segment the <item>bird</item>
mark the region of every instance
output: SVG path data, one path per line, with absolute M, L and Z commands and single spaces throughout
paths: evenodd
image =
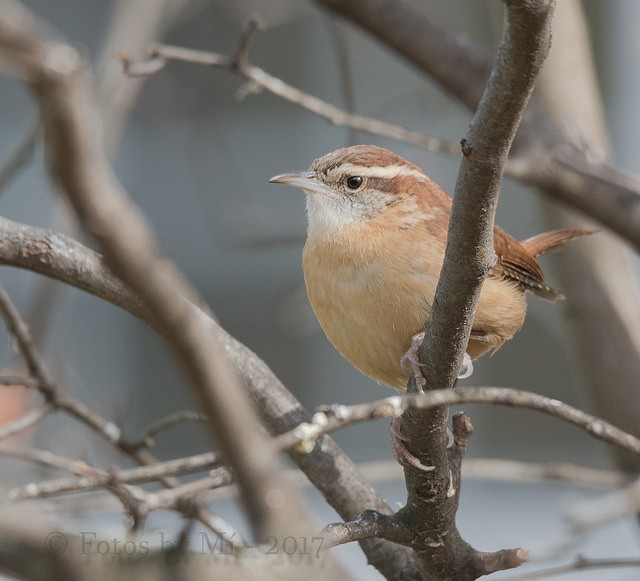
M 268 182 L 298 187 L 305 192 L 308 227 L 302 262 L 305 283 L 310 304 L 324 333 L 340 354 L 364 374 L 383 384 L 399 390 L 405 389 L 412 371 L 417 375 L 416 346 L 429 319 L 445 252 L 452 199 L 416 165 L 391 151 L 374 145 L 356 145 L 335 150 L 313 161 L 308 171 L 287 173 L 274 176 Z M 493 244 L 497 259 L 484 282 L 479 298 L 466 353 L 469 362 L 498 349 L 522 328 L 527 308 L 525 293 L 529 292 L 554 302 L 565 297 L 547 284 L 536 256 L 560 248 L 573 239 L 594 231 L 586 228 L 572 228 L 550 231 L 519 241 L 496 225 L 493 232 Z

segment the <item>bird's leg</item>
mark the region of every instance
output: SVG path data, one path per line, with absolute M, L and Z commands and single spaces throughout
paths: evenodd
M 409 348 L 400 360 L 400 365 L 402 369 L 406 374 L 415 378 L 416 385 L 419 391 L 422 392 L 422 387 L 426 384 L 426 380 L 424 377 L 420 368 L 425 366 L 419 360 L 419 350 L 425 336 L 425 332 L 423 331 L 414 335 Z
M 400 416 L 392 420 L 389 427 L 393 443 L 393 453 L 395 458 L 401 465 L 407 463 L 417 469 L 424 471 L 431 471 L 435 467 L 425 465 L 407 449 L 404 443 L 405 439 L 402 435 L 402 420 Z M 419 349 L 424 339 L 425 333 L 421 332 L 412 337 L 412 341 L 410 347 L 400 360 L 400 364 L 402 368 L 407 374 L 414 377 L 419 392 L 423 391 L 422 389 L 426 382 L 421 369 L 425 365 L 419 362 Z M 473 371 L 473 366 L 471 358 L 465 351 L 462 367 L 458 379 L 465 379 L 472 375 Z M 454 439 L 451 431 L 447 426 L 447 448 L 449 448 L 454 444 Z
M 426 383 L 426 381 L 420 369 L 425 365 L 419 361 L 419 350 L 425 335 L 424 331 L 413 336 L 410 347 L 405 354 L 401 357 L 400 362 L 401 368 L 409 375 L 414 377 L 418 389 L 420 392 Z M 473 372 L 473 366 L 471 358 L 465 351 L 462 367 L 457 379 L 464 379 L 470 377 Z

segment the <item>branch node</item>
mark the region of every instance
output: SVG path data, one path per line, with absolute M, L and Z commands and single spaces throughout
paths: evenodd
M 463 156 L 471 161 L 475 159 L 475 150 L 473 146 L 467 138 L 463 138 L 460 142 L 462 154 Z
M 246 71 L 249 65 L 248 59 L 250 46 L 259 31 L 264 30 L 264 24 L 258 19 L 254 17 L 250 19 L 246 26 L 245 30 L 240 39 L 239 45 L 231 60 L 231 69 L 241 72 Z

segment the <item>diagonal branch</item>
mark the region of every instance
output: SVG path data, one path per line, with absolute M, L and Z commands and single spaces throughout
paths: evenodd
M 24 168 L 34 154 L 40 135 L 40 123 L 36 122 L 20 144 L 0 171 L 0 193 L 3 193 L 5 189 L 16 177 Z
M 70 237 L 51 230 L 17 223 L 0 216 L 0 263 L 29 270 L 81 289 L 126 311 L 144 322 L 161 334 L 164 332 L 143 302 L 108 270 L 99 254 Z M 192 305 L 192 309 L 203 319 L 212 337 L 222 345 L 245 389 L 250 393 L 268 430 L 273 434 L 285 432 L 310 419 L 301 405 L 258 356 L 230 335 L 205 312 Z M 330 437 L 324 437 L 311 454 L 290 450 L 288 454 L 344 520 L 354 519 L 361 511 L 371 508 L 384 513 L 392 513 L 391 508 L 357 469 L 355 465 Z M 381 539 L 373 539 L 361 543 L 369 561 L 390 580 L 404 576 L 408 579 L 418 578 L 410 551 Z
M 50 174 L 72 204 L 84 226 L 98 241 L 112 270 L 131 286 L 145 303 L 157 321 L 190 381 L 204 410 L 211 419 L 214 433 L 235 473 L 256 538 L 262 540 L 270 534 L 279 535 L 290 527 L 290 522 L 270 499 L 276 490 L 301 526 L 306 520 L 297 498 L 279 473 L 275 451 L 262 434 L 249 400 L 223 356 L 220 345 L 212 338 L 202 320 L 182 298 L 196 296 L 172 264 L 161 256 L 154 236 L 145 219 L 129 200 L 114 176 L 100 140 L 99 121 L 91 107 L 89 74 L 79 56 L 70 46 L 50 39 L 41 26 L 19 4 L 6 0 L 0 3 L 0 44 L 6 56 L 27 81 L 40 107 Z
M 159 45 L 154 48 L 148 60 L 144 62 L 133 62 L 125 55 L 120 55 L 124 70 L 130 76 L 135 77 L 146 76 L 157 73 L 170 61 L 179 61 L 224 69 L 234 72 L 248 81 L 251 91 L 265 90 L 324 119 L 337 126 L 341 126 L 375 135 L 381 135 L 416 145 L 431 151 L 459 156 L 459 147 L 455 143 L 398 125 L 362 115 L 347 112 L 315 96 L 305 92 L 273 76 L 264 70 L 248 62 L 249 43 L 241 42 L 241 50 L 232 57 L 220 54 L 167 45 Z

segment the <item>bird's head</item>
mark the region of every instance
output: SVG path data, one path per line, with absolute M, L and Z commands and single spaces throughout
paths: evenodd
M 432 183 L 418 167 L 391 151 L 372 145 L 358 145 L 339 149 L 315 160 L 307 171 L 282 174 L 273 177 L 268 181 L 301 188 L 307 195 L 307 209 L 310 231 L 329 231 L 366 220 L 376 219 L 388 209 L 401 205 L 415 206 L 414 192 L 418 189 Z

